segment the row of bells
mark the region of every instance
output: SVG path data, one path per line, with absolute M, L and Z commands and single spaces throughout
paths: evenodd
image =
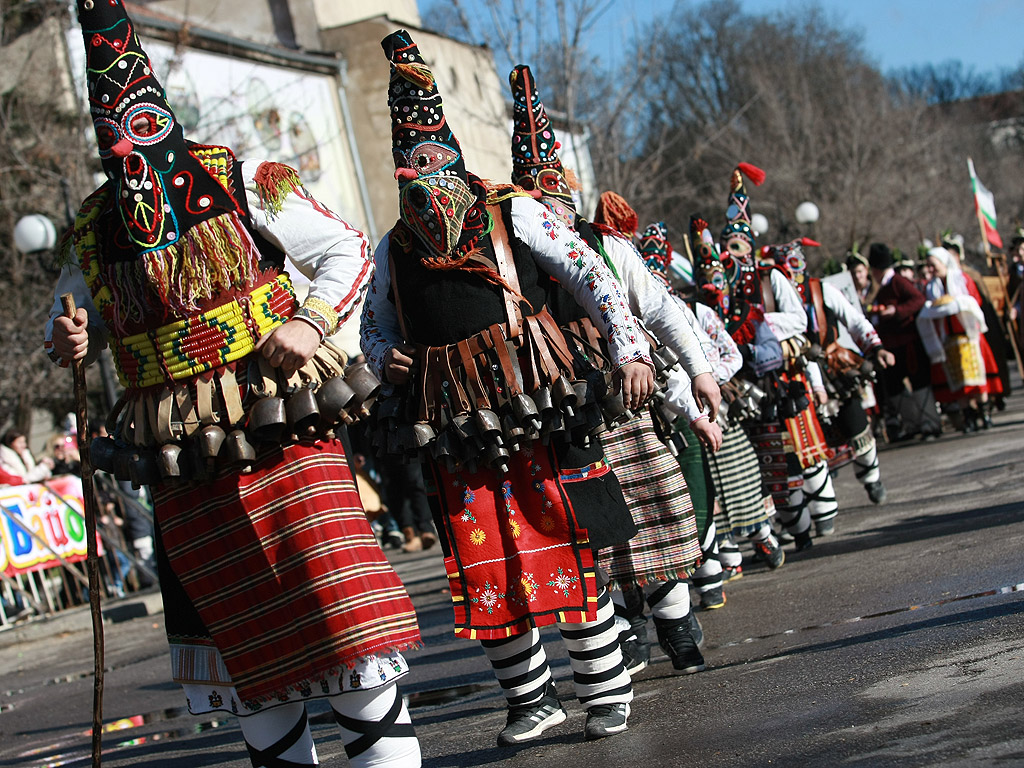
M 93 467 L 114 475 L 120 481 L 130 481 L 134 488 L 164 482 L 208 481 L 224 468 L 246 473 L 257 458 L 258 448 L 285 444 L 318 437 L 333 438 L 338 425 L 348 425 L 368 417 L 382 384 L 365 362 L 346 367 L 345 375 L 301 387 L 284 397 L 271 396 L 259 398 L 249 409 L 246 425 L 226 430 L 218 424 L 209 424 L 202 427 L 190 438 L 165 443 L 156 448 L 122 444 L 110 437 L 94 438 L 90 451 Z
M 572 381 L 562 375 L 549 386 L 542 386 L 529 395 L 523 393 L 513 396 L 501 409 L 478 408 L 446 418 L 440 429 L 424 421 L 410 422 L 402 417 L 406 403 L 401 395 L 387 397 L 380 402 L 375 414 L 376 428 L 369 431 L 370 438 L 378 453 L 399 456 L 408 461 L 434 460 L 451 474 L 461 467 L 472 473 L 482 465 L 500 475 L 508 471 L 512 455 L 538 439 L 545 445 L 558 441 L 586 447 L 601 434 L 632 419 L 636 415 L 624 405 L 621 396 L 611 393 L 608 374 L 593 370 Z M 672 351 L 665 349 L 651 355 L 658 377 L 663 380 L 679 361 Z

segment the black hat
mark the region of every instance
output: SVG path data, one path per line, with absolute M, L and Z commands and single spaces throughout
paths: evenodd
M 887 269 L 893 265 L 893 257 L 889 247 L 882 243 L 872 243 L 869 248 L 868 263 L 871 268 L 883 270 Z

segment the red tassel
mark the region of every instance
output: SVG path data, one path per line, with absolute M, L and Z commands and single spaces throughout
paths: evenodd
M 764 181 L 766 177 L 765 171 L 749 163 L 742 162 L 738 164 L 737 169 L 745 176 L 756 186 L 760 186 Z
M 803 246 L 816 247 L 820 247 L 820 243 L 810 238 L 806 237 L 802 237 L 799 243 Z

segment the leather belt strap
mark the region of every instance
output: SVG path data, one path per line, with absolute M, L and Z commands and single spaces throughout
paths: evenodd
M 776 312 L 776 304 L 774 295 L 771 284 L 770 273 L 761 274 L 760 280 L 762 297 L 766 313 Z
M 559 358 L 565 369 L 570 375 L 575 374 L 573 357 L 563 334 L 555 322 L 553 317 L 543 309 L 531 317 L 531 321 L 539 322 L 540 326 L 544 329 L 546 338 L 550 347 Z
M 810 292 L 814 311 L 818 326 L 818 333 L 820 344 L 823 348 L 826 346 L 827 330 L 827 322 L 824 307 L 823 290 L 819 279 L 815 278 L 808 278 L 808 285 Z
M 522 296 L 518 276 L 512 258 L 507 231 L 503 219 L 500 207 L 496 205 L 488 205 L 487 210 L 492 219 L 493 225 L 490 237 L 498 273 L 512 289 L 512 293 L 503 289 L 503 294 L 506 310 L 506 316 L 509 327 L 509 339 L 515 339 L 519 338 L 522 322 L 522 313 L 518 298 Z
M 490 404 L 486 391 L 480 379 L 479 372 L 475 356 L 471 353 L 469 340 L 461 340 L 457 345 L 461 364 L 466 373 L 467 385 L 471 399 L 475 400 L 477 408 L 488 408 Z

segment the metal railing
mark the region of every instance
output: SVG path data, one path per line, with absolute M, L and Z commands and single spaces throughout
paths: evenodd
M 10 575 L 0 571 L 0 632 L 20 621 L 49 617 L 69 608 L 88 603 L 88 583 L 83 562 L 75 563 L 69 562 L 51 547 L 49 543 L 20 518 L 5 507 L 0 506 L 0 517 L 30 538 L 59 562 L 53 567 Z M 115 524 L 108 523 L 97 526 L 105 551 L 100 560 L 100 570 L 105 596 L 109 599 L 119 599 L 131 593 L 148 589 L 158 582 L 154 563 L 139 558 Z M 152 529 L 153 519 L 150 509 L 125 492 L 111 476 L 97 471 L 94 476 L 95 486 L 122 508 L 143 517 Z M 80 512 L 44 481 L 43 486 L 84 525 L 84 519 Z

